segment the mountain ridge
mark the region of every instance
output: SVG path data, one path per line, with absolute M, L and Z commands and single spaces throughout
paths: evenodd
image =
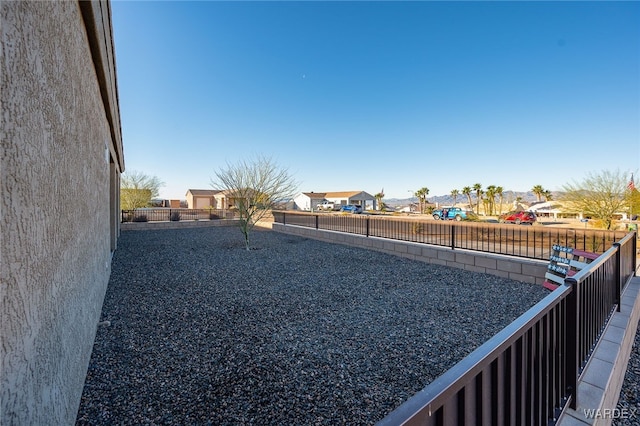
M 504 191 L 502 197 L 503 206 L 513 203 L 519 196 L 523 202 L 527 203 L 538 202 L 538 197 L 531 191 L 524 192 L 514 191 Z M 427 196 L 428 203 L 442 205 L 453 205 L 454 198 L 450 195 L 440 195 L 438 196 Z M 405 198 L 384 198 L 383 201 L 387 204 L 393 206 L 406 205 L 417 202 L 417 197 L 409 197 Z M 467 203 L 468 199 L 466 195 L 461 194 L 456 197 L 456 204 Z M 552 200 L 557 198 L 562 193 L 558 192 L 552 192 Z M 472 201 L 475 205 L 476 200 L 476 196 L 473 192 L 471 196 Z M 544 196 L 539 201 L 545 201 Z M 499 201 L 498 197 L 496 197 L 496 201 Z

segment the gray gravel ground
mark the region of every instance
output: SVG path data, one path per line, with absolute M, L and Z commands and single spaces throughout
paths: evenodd
M 618 426 L 640 426 L 640 326 L 636 333 L 630 356 L 630 359 L 627 368 L 617 407 L 619 415 L 614 419 L 612 424 Z
M 548 294 L 542 287 L 477 273 L 414 261 L 361 249 L 258 230 L 252 234 L 253 251 L 244 250 L 238 228 L 204 228 L 175 230 L 123 232 L 115 255 L 101 320 L 110 324 L 99 326 L 76 424 L 207 424 L 304 425 L 371 424 L 379 420 Z

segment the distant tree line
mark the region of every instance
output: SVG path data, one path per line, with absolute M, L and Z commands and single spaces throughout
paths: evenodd
M 604 228 L 612 229 L 614 215 L 627 210 L 631 216 L 636 215 L 640 212 L 640 194 L 636 187 L 632 173 L 629 179 L 626 174 L 620 171 L 605 171 L 598 173 L 588 173 L 583 181 L 569 183 L 563 186 L 559 201 L 563 202 L 567 208 L 573 211 L 580 212 L 591 218 L 601 221 Z M 455 206 L 460 195 L 465 196 L 469 205 L 479 215 L 481 204 L 486 215 L 499 215 L 503 213 L 504 199 L 504 190 L 502 186 L 488 185 L 485 189 L 479 182 L 471 186 L 465 186 L 461 190 L 453 189 L 450 193 Z M 543 201 L 547 202 L 553 200 L 552 192 L 541 185 L 535 185 L 530 189 L 539 202 Z M 418 198 L 421 212 L 425 212 L 429 190 L 426 186 L 413 193 Z M 517 197 L 514 201 L 518 203 L 522 202 L 522 197 Z

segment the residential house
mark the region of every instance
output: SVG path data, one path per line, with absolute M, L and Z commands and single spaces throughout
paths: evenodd
M 216 190 L 190 189 L 186 193 L 187 203 L 188 209 L 204 209 L 208 208 L 219 209 L 224 209 L 222 190 Z
M 375 197 L 368 193 L 363 191 L 344 191 L 340 192 L 321 192 L 317 193 L 313 192 L 304 192 L 297 195 L 294 199 L 294 208 L 301 210 L 313 210 L 319 204 L 326 200 L 327 201 L 332 202 L 337 206 L 352 204 L 362 205 L 363 210 L 370 208 L 368 206 L 375 210 L 377 206 L 377 203 Z
M 237 197 L 233 195 L 233 191 L 229 190 L 203 190 L 189 189 L 186 194 L 187 200 L 188 208 L 193 209 L 203 209 L 207 208 L 220 209 L 231 209 L 237 205 Z
M 2 98 L 0 176 L 0 334 L 0 425 L 69 425 L 75 423 L 110 273 L 112 252 L 116 249 L 120 230 L 120 175 L 124 170 L 124 164 L 110 4 L 107 0 L 42 2 L 0 1 L 0 92 Z
M 293 210 L 311 211 L 316 210 L 317 205 L 322 203 L 325 199 L 325 193 L 306 192 L 302 192 L 296 196 L 293 200 Z

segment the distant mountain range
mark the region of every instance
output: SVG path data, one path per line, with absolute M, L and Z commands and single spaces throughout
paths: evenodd
M 523 202 L 530 203 L 538 201 L 537 196 L 531 192 L 504 191 L 502 196 L 503 204 L 505 205 L 513 203 L 519 196 Z M 393 207 L 409 205 L 411 203 L 417 203 L 417 197 L 413 197 L 411 198 L 398 198 L 382 199 L 386 204 Z M 432 204 L 445 205 L 453 205 L 454 201 L 452 195 L 443 195 L 439 196 L 427 196 L 428 202 Z M 459 194 L 456 201 L 458 204 L 463 203 L 468 203 L 467 195 Z M 552 192 L 552 198 L 553 200 L 557 199 L 561 192 Z M 475 204 L 476 201 L 475 192 L 472 195 L 472 200 Z M 495 201 L 499 201 L 497 197 Z M 544 197 L 540 200 L 544 201 Z

